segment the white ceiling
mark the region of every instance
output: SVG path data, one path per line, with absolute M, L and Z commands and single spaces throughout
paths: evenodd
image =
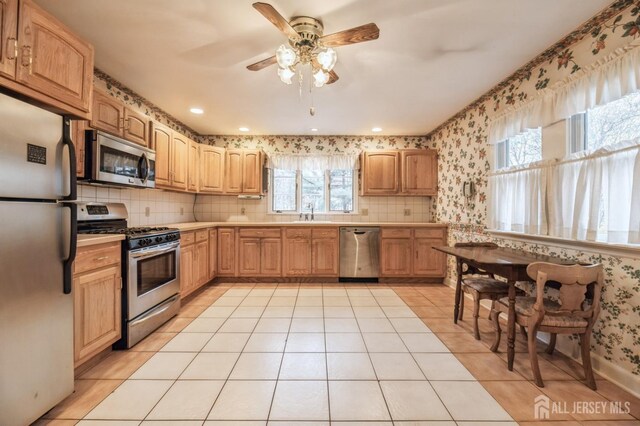
M 334 84 L 313 91 L 316 114 L 313 118 L 308 113 L 310 102 L 307 94 L 300 100 L 297 86 L 285 86 L 277 77 L 275 66 L 256 72 L 247 71 L 247 65 L 270 56 L 286 38 L 252 7 L 252 0 L 36 0 L 44 7 L 93 44 L 96 50 L 96 66 L 137 92 L 202 134 L 237 134 L 240 126 L 250 127 L 252 134 L 311 134 L 310 128 L 319 128 L 319 134 L 365 135 L 375 126 L 383 127 L 383 134 L 402 135 L 426 134 L 531 59 L 609 4 L 608 0 L 267 0 L 287 19 L 301 14 L 322 19 L 327 34 L 374 21 L 380 29 L 380 38 L 374 41 L 338 48 L 338 63 L 335 69 L 341 79 Z M 189 107 L 202 107 L 206 113 L 200 117 L 190 114 Z

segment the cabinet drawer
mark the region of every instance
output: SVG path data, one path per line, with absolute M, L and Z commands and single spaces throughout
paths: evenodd
M 313 238 L 333 238 L 337 239 L 338 237 L 338 229 L 336 228 L 315 228 L 312 230 L 312 234 Z
M 195 233 L 193 232 L 181 232 L 180 240 L 180 244 L 183 246 L 189 245 L 194 243 L 195 241 Z
M 446 229 L 442 228 L 415 228 L 415 237 L 418 238 L 439 238 L 437 239 L 445 238 L 446 234 Z
M 280 228 L 240 228 L 239 233 L 240 237 L 261 238 L 278 238 L 281 236 L 281 232 Z
M 209 235 L 207 230 L 200 230 L 195 232 L 195 238 L 196 242 L 199 242 L 208 240 Z
M 311 236 L 311 229 L 309 228 L 288 228 L 285 230 L 285 234 L 287 238 L 310 238 Z
M 111 243 L 103 244 L 81 248 L 78 250 L 74 264 L 74 274 L 82 273 L 86 271 L 99 269 L 106 266 L 115 264 L 120 262 L 121 256 L 121 246 L 120 241 L 116 243 Z
M 411 238 L 411 229 L 389 228 L 382 228 L 381 231 L 381 237 L 384 238 Z

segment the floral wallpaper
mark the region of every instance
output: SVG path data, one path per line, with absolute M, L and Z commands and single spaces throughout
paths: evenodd
M 594 63 L 619 48 L 627 45 L 640 36 L 640 0 L 615 1 L 608 8 L 544 52 L 428 135 L 428 144 L 439 150 L 439 193 L 435 203 L 436 221 L 450 223 L 449 243 L 466 240 L 491 240 L 503 246 L 585 262 L 600 262 L 605 266 L 606 278 L 600 317 L 594 331 L 592 351 L 618 367 L 630 372 L 637 380 L 640 375 L 640 327 L 638 320 L 640 313 L 640 257 L 618 257 L 587 251 L 570 250 L 543 244 L 531 244 L 496 238 L 486 232 L 487 206 L 487 174 L 490 169 L 488 158 L 490 150 L 487 142 L 488 126 L 492 118 L 508 108 L 536 97 L 538 92 Z M 474 181 L 477 189 L 475 197 L 469 201 L 462 196 L 461 184 L 468 180 Z M 454 262 L 450 260 L 449 277 L 455 276 Z

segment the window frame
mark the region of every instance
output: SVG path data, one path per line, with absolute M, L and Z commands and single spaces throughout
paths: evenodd
M 358 214 L 358 191 L 357 178 L 358 180 L 357 170 L 352 170 L 352 194 L 353 199 L 351 211 L 342 211 L 330 210 L 331 189 L 330 180 L 330 174 L 331 170 L 325 170 L 323 174 L 324 178 L 324 192 L 325 206 L 326 210 L 322 211 L 314 211 L 314 214 L 325 215 L 349 215 Z M 302 209 L 302 172 L 299 170 L 296 171 L 296 210 L 273 210 L 273 204 L 274 200 L 273 193 L 274 173 L 270 168 L 269 173 L 268 209 L 268 214 L 279 215 L 291 215 L 306 214 L 311 212 Z

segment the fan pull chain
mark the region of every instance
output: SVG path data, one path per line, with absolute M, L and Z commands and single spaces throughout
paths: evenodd
M 310 95 L 311 105 L 309 110 L 310 116 L 314 116 L 315 114 L 314 98 L 313 93 L 313 82 L 311 78 L 309 80 L 309 91 Z M 310 71 L 313 72 L 313 70 Z

